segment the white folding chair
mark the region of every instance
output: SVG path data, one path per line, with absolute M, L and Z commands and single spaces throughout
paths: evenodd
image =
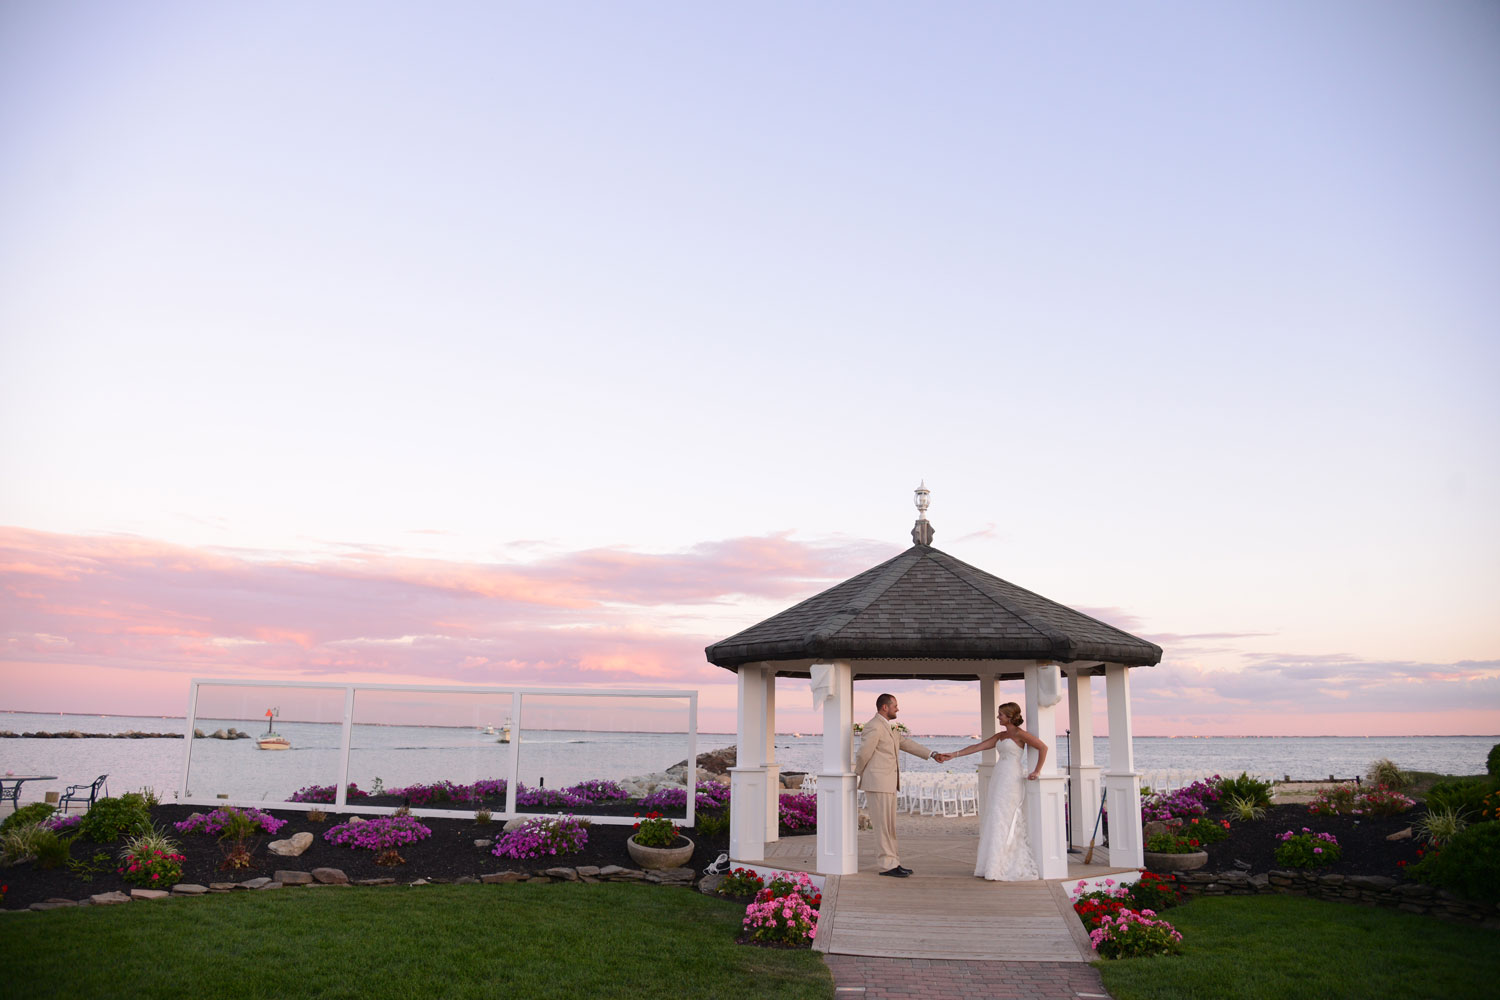
M 909 812 L 911 807 L 911 798 L 910 791 L 912 778 L 908 777 L 901 785 L 896 794 L 895 808 L 898 813 Z
M 920 790 L 919 809 L 920 814 L 924 816 L 937 815 L 940 806 L 936 779 L 928 778 L 924 782 Z
M 956 783 L 950 776 L 945 776 L 939 780 L 938 793 L 941 812 L 945 818 L 957 818 L 960 814 L 959 795 Z
M 961 779 L 958 791 L 958 801 L 961 816 L 978 816 L 977 789 L 977 775 L 969 775 Z

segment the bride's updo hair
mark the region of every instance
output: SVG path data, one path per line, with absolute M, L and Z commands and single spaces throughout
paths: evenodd
M 999 706 L 998 710 L 999 714 L 1010 720 L 1011 724 L 1019 728 L 1024 724 L 1020 706 L 1014 702 L 1006 702 Z

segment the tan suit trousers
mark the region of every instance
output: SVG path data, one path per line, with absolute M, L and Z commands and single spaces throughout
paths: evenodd
M 896 829 L 896 794 L 892 792 L 881 792 L 865 791 L 867 808 L 876 838 L 877 856 L 877 867 L 879 871 L 887 871 L 900 865 L 898 851 Z

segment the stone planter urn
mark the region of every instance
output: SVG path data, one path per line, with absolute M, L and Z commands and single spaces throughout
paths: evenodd
M 1193 870 L 1201 867 L 1208 862 L 1208 854 L 1202 851 L 1183 853 L 1161 853 L 1146 851 L 1143 856 L 1146 869 L 1156 873 L 1167 873 Z
M 652 847 L 638 844 L 632 835 L 627 841 L 627 849 L 634 862 L 643 869 L 654 870 L 682 867 L 690 860 L 694 851 L 694 842 L 680 834 L 672 847 Z

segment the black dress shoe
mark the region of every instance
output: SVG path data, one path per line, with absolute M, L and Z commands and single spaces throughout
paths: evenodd
M 899 866 L 879 873 L 882 876 L 901 878 L 905 878 L 911 875 L 909 871 Z
M 902 872 L 904 875 L 909 876 L 913 874 L 913 870 L 912 870 L 903 866 L 898 866 L 898 870 Z

